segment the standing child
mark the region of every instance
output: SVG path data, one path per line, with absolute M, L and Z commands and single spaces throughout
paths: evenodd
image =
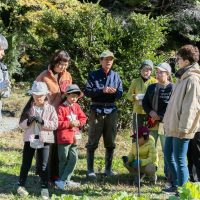
M 66 92 L 66 99 L 63 104 L 59 106 L 57 111 L 58 115 L 58 123 L 57 140 L 58 146 L 59 168 L 59 172 L 60 180 L 54 182 L 58 188 L 63 190 L 67 187 L 77 187 L 81 184 L 71 181 L 71 177 L 76 165 L 78 157 L 77 147 L 77 143 L 81 136 L 80 133 L 80 129 L 86 122 L 86 116 L 80 107 L 78 103 L 76 103 L 82 94 L 79 88 L 76 84 L 71 84 L 73 85 L 68 86 Z
M 138 175 L 137 167 L 139 161 L 140 167 L 140 171 L 142 175 L 147 175 L 153 183 L 156 183 L 157 179 L 156 170 L 157 170 L 158 162 L 158 157 L 155 145 L 155 141 L 153 137 L 154 136 L 149 135 L 149 130 L 147 127 L 143 126 L 139 126 L 138 129 L 138 134 L 139 154 L 139 160 L 137 160 L 136 142 L 133 143 L 132 148 L 128 156 L 129 157 L 125 156 L 122 157 L 124 164 L 124 166 L 128 169 L 131 174 L 135 176 L 135 184 L 138 184 L 138 178 L 137 173 Z M 136 131 L 132 137 L 136 138 Z
M 30 169 L 33 157 L 36 149 L 37 149 L 39 157 L 39 175 L 41 179 L 41 195 L 44 200 L 49 199 L 48 184 L 48 170 L 47 166 L 49 154 L 49 149 L 50 143 L 54 142 L 53 130 L 56 130 L 58 126 L 58 121 L 57 114 L 54 107 L 49 104 L 46 97 L 49 92 L 47 86 L 44 82 L 37 82 L 35 81 L 30 91 L 29 92 L 32 96 L 26 105 L 21 115 L 20 122 L 20 127 L 25 130 L 24 137 L 24 143 L 22 164 L 21 168 L 20 173 L 17 192 L 22 196 L 27 196 L 28 193 L 24 186 L 27 178 L 28 173 Z

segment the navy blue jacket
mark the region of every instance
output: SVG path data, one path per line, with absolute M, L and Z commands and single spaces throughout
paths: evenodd
M 85 88 L 84 93 L 86 96 L 91 98 L 92 102 L 91 109 L 92 109 L 99 113 L 103 113 L 108 114 L 112 112 L 114 110 L 116 110 L 116 105 L 115 107 L 114 102 L 122 96 L 123 91 L 122 82 L 118 74 L 112 70 L 110 70 L 108 74 L 105 74 L 105 73 L 102 68 L 95 71 L 89 73 L 88 78 L 88 80 Z M 113 87 L 117 89 L 116 93 L 112 94 L 103 93 L 103 89 L 106 87 Z

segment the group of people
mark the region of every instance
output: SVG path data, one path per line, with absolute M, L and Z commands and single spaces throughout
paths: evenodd
M 117 131 L 117 121 L 118 117 L 117 108 L 115 103 L 122 95 L 123 91 L 122 82 L 118 73 L 111 69 L 115 58 L 113 53 L 108 50 L 103 51 L 100 56 L 100 68 L 89 73 L 87 83 L 82 93 L 79 86 L 73 83 L 72 77 L 67 70 L 70 61 L 70 57 L 66 51 L 60 50 L 55 53 L 50 61 L 48 69 L 42 72 L 35 80 L 30 90 L 28 91 L 31 96 L 24 108 L 21 115 L 19 125 L 24 131 L 24 144 L 22 160 L 17 192 L 22 196 L 27 196 L 28 192 L 25 187 L 27 176 L 30 169 L 33 157 L 36 151 L 36 173 L 41 177 L 41 195 L 43 199 L 49 199 L 48 185 L 49 181 L 53 181 L 58 188 L 63 190 L 67 187 L 77 187 L 81 184 L 71 180 L 72 175 L 77 163 L 78 157 L 77 147 L 81 138 L 81 128 L 86 124 L 87 118 L 77 101 L 84 95 L 91 99 L 88 123 L 89 124 L 87 148 L 87 169 L 86 176 L 90 179 L 96 179 L 97 177 L 94 168 L 95 151 L 98 147 L 101 136 L 103 136 L 105 150 L 105 176 L 114 176 L 118 173 L 112 170 L 112 164 L 115 146 L 115 142 Z M 175 75 L 177 79 L 173 85 L 170 65 L 165 62 L 159 64 L 156 68 L 156 78 L 151 76 L 153 71 L 154 66 L 152 60 L 146 60 L 142 62 L 140 70 L 140 76 L 132 81 L 131 85 L 127 94 L 127 99 L 133 103 L 133 140 L 132 148 L 129 155 L 122 157 L 124 165 L 135 178 L 136 183 L 138 183 L 138 166 L 140 166 L 141 177 L 148 176 L 151 182 L 156 183 L 157 179 L 156 171 L 158 167 L 157 140 L 160 138 L 162 149 L 164 156 L 164 173 L 168 182 L 167 187 L 162 191 L 169 192 L 176 192 L 178 186 L 182 186 L 189 178 L 189 175 L 186 158 L 188 152 L 188 164 L 191 176 L 193 166 L 196 166 L 198 180 L 200 180 L 200 164 L 199 139 L 200 135 L 198 131 L 199 126 L 200 108 L 199 100 L 200 90 L 200 71 L 198 63 L 199 59 L 199 53 L 198 48 L 192 45 L 185 45 L 178 50 L 177 57 L 177 63 L 179 68 Z M 7 40 L 0 34 L 0 59 L 4 54 L 4 49 L 8 48 Z M 5 79 L 1 81 L 1 72 L 0 75 L 0 93 L 9 88 L 11 84 Z M 135 140 L 138 136 L 139 148 L 139 160 L 136 151 L 136 144 Z M 189 179 L 194 180 L 192 176 Z
M 200 181 L 200 145 L 199 134 L 200 102 L 199 98 L 200 92 L 200 69 L 198 64 L 199 58 L 199 52 L 198 48 L 192 45 L 184 45 L 178 50 L 177 55 L 176 62 L 179 68 L 175 74 L 174 83 L 171 74 L 171 68 L 169 64 L 165 62 L 158 64 L 156 68 L 156 79 L 152 78 L 151 76 L 153 68 L 153 64 L 151 60 L 146 60 L 142 63 L 140 77 L 133 80 L 126 97 L 133 103 L 133 128 L 135 133 L 138 127 L 138 141 L 140 148 L 139 156 L 140 160 L 137 157 L 136 152 L 132 150 L 127 158 L 123 156 L 124 164 L 130 172 L 130 167 L 134 170 L 137 176 L 137 163 L 139 162 L 141 167 L 144 167 L 140 174 L 148 175 L 155 183 L 157 178 L 155 169 L 149 167 L 149 164 L 154 164 L 155 168 L 157 168 L 157 159 L 156 144 L 159 137 L 164 155 L 164 172 L 167 182 L 163 192 L 172 193 L 177 193 L 177 187 L 182 185 L 189 180 L 194 181 L 194 168 L 196 168 L 197 181 Z M 153 136 L 154 149 L 149 145 L 151 138 Z M 142 151 L 146 145 L 146 151 Z M 140 140 L 147 141 L 141 143 Z M 146 161 L 142 161 L 145 157 Z M 137 127 L 135 124 L 137 120 Z M 146 139 L 147 135 L 149 139 Z

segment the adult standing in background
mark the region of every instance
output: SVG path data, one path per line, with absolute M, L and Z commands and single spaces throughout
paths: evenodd
M 115 147 L 115 141 L 117 130 L 117 108 L 114 102 L 121 97 L 123 92 L 122 82 L 118 74 L 111 69 L 113 64 L 114 59 L 114 55 L 111 51 L 107 50 L 102 52 L 100 56 L 100 60 L 101 68 L 93 72 L 89 73 L 88 79 L 85 90 L 85 95 L 91 98 L 90 109 L 89 124 L 89 128 L 88 141 L 86 145 L 87 151 L 87 178 L 96 178 L 96 175 L 94 171 L 94 153 L 98 145 L 101 136 L 103 135 L 104 143 L 104 147 L 106 148 L 105 159 L 105 175 L 110 176 L 117 175 L 112 170 L 112 165 L 113 155 Z
M 169 64 L 165 62 L 164 62 L 157 65 L 156 70 L 156 78 L 158 82 L 150 85 L 148 87 L 144 97 L 142 101 L 142 105 L 144 110 L 148 115 L 150 120 L 148 120 L 147 126 L 149 126 L 150 130 L 150 134 L 154 137 L 155 141 L 155 146 L 157 146 L 157 142 L 159 137 L 163 153 L 164 154 L 165 135 L 163 130 L 161 131 L 160 129 L 163 129 L 163 119 L 167 106 L 173 90 L 173 85 L 171 82 L 171 68 Z M 169 185 L 171 186 L 170 174 L 168 168 L 166 160 L 164 158 L 164 173 Z M 155 127 L 151 127 L 150 121 L 154 121 Z M 159 127 L 162 127 L 162 128 L 159 129 Z
M 41 81 L 46 83 L 50 92 L 50 94 L 48 96 L 49 103 L 55 107 L 56 109 L 62 100 L 62 95 L 65 92 L 68 85 L 72 84 L 72 79 L 71 75 L 67 70 L 67 69 L 69 65 L 70 58 L 69 54 L 65 51 L 63 50 L 59 50 L 61 51 L 57 51 L 53 56 L 48 67 L 48 69 L 43 71 L 36 79 L 36 81 Z
M 174 185 L 169 188 L 163 189 L 164 192 L 177 192 L 177 186 L 181 186 L 188 181 L 189 176 L 186 158 L 188 147 L 189 141 L 193 138 L 199 127 L 200 117 L 200 71 L 198 63 L 199 59 L 199 52 L 198 48 L 192 45 L 184 45 L 178 50 L 177 57 L 177 62 L 179 69 L 175 75 L 178 79 L 169 102 L 164 118 L 164 126 L 166 137 L 164 153 L 169 167 L 171 172 Z
M 49 92 L 50 90 L 50 94 L 46 97 L 48 97 L 49 104 L 53 106 L 57 109 L 57 108 L 62 101 L 62 96 L 65 92 L 67 87 L 71 84 L 72 84 L 72 79 L 71 75 L 67 70 L 69 64 L 70 58 L 69 54 L 65 51 L 64 50 L 60 50 L 55 53 L 52 58 L 49 64 L 48 69 L 43 71 L 36 79 L 36 81 L 46 82 Z M 49 172 L 50 178 L 53 182 L 54 181 L 58 178 L 59 171 L 58 173 L 58 158 L 57 145 L 55 141 L 55 144 L 51 144 L 50 150 L 49 161 Z
M 9 77 L 8 73 L 7 66 L 1 62 L 1 61 L 5 54 L 5 51 L 8 47 L 8 43 L 6 38 L 1 34 L 0 35 L 0 120 L 2 117 L 1 112 L 2 108 L 2 104 L 1 99 L 3 97 L 7 97 L 9 96 L 10 84 Z
M 133 80 L 131 84 L 127 94 L 127 98 L 133 105 L 133 132 L 135 132 L 135 122 L 136 112 L 137 114 L 138 122 L 138 126 L 143 126 L 145 121 L 146 121 L 147 115 L 143 109 L 142 104 L 142 98 L 143 98 L 147 88 L 150 84 L 156 83 L 158 81 L 153 77 L 151 77 L 151 76 L 153 69 L 153 62 L 150 60 L 144 60 L 141 65 L 140 70 L 140 77 L 137 78 Z

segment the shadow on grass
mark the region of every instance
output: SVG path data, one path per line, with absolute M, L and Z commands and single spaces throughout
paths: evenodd
M 57 189 L 54 184 L 49 187 L 49 191 L 51 195 L 54 194 L 60 196 L 61 194 L 81 196 L 85 195 L 92 199 L 96 197 L 102 197 L 109 196 L 115 193 L 122 191 L 128 191 L 134 194 L 137 194 L 137 187 L 133 183 L 133 177 L 128 174 L 120 174 L 114 177 L 106 177 L 102 174 L 97 174 L 97 179 L 94 181 L 90 181 L 86 178 L 85 174 L 85 170 L 77 170 L 77 175 L 72 177 L 72 180 L 82 183 L 79 188 L 70 188 L 64 191 Z M 17 195 L 16 191 L 17 187 L 18 176 L 12 174 L 4 173 L 0 173 L 0 192 L 8 195 L 13 192 L 13 195 Z M 30 195 L 36 197 L 36 198 L 40 197 L 40 178 L 34 175 L 34 169 L 32 168 L 26 182 L 26 188 Z M 144 195 L 148 195 L 151 189 L 155 195 L 160 195 L 161 193 L 160 189 L 154 185 L 150 185 L 148 181 L 144 181 L 141 186 L 141 193 Z
M 8 147 L 1 145 L 0 146 L 0 151 L 3 151 L 8 152 L 13 151 L 22 152 L 22 151 L 21 147 L 17 148 L 13 147 Z
M 0 178 L 1 176 L 0 183 L 0 193 L 2 193 L 10 195 L 12 192 L 14 196 L 15 195 L 18 193 L 16 191 L 18 186 L 17 184 L 18 180 L 18 176 L 12 174 L 4 173 L 0 173 Z M 27 180 L 26 187 L 30 195 L 39 196 L 40 196 L 40 187 L 39 178 L 35 176 L 31 175 L 29 175 Z
M 119 184 L 126 185 L 133 185 L 133 177 L 129 174 L 128 173 L 124 174 L 119 174 L 115 176 L 110 177 L 106 177 L 104 173 L 96 172 L 97 179 L 93 180 L 86 177 L 86 170 L 77 170 L 79 169 L 75 170 L 75 175 L 71 178 L 75 181 L 83 183 L 81 184 L 92 183 L 101 185 L 105 185 L 107 183 L 111 185 L 121 185 Z

